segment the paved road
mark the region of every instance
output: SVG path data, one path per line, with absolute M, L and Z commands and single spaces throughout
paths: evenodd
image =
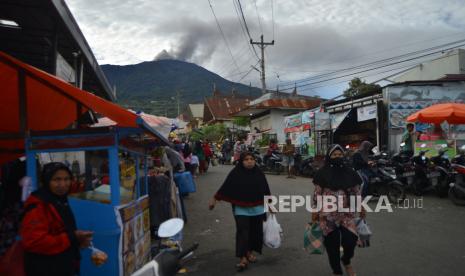
M 367 219 L 374 233 L 370 248 L 357 248 L 353 264 L 358 276 L 390 275 L 425 275 L 465 275 L 465 209 L 454 205 L 447 199 L 440 199 L 433 196 L 423 198 L 423 208 L 409 209 L 396 208 L 393 213 L 377 213 L 369 214 Z M 189 220 L 184 231 L 184 245 L 187 246 L 196 241 L 200 243 L 196 256 L 188 265 L 189 275 L 236 275 L 234 267 L 237 261 L 234 255 L 235 226 L 230 205 L 222 202 L 212 211 L 208 211 L 208 201 L 218 188 L 232 167 L 228 166 L 211 167 L 207 175 L 197 178 L 197 193 L 191 195 L 185 200 Z M 263 256 L 259 256 L 259 262 L 251 265 L 247 271 L 240 273 L 240 275 L 332 275 L 327 260 L 327 256 L 309 255 L 303 250 L 303 232 L 305 223 L 309 220 L 309 213 L 303 208 L 299 208 L 296 213 L 278 213 L 278 219 L 284 231 L 283 246 L 278 249 L 265 248 Z M 306 178 L 288 179 L 283 176 L 267 175 L 273 195 L 310 195 L 312 190 L 311 180 Z M 413 204 L 412 197 L 409 205 Z

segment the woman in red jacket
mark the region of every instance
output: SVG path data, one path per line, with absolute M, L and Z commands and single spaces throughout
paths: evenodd
M 25 204 L 25 212 L 20 231 L 23 246 L 25 253 L 24 259 L 26 275 L 58 275 L 63 276 L 76 275 L 79 270 L 80 248 L 89 246 L 92 236 L 92 232 L 88 231 L 77 230 L 74 216 L 68 202 L 67 195 L 71 186 L 72 174 L 69 168 L 62 163 L 54 162 L 45 165 L 42 172 L 42 182 L 43 186 L 29 197 Z

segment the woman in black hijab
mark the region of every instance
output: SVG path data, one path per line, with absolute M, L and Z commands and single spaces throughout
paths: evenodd
M 79 272 L 80 248 L 89 246 L 92 236 L 92 232 L 88 231 L 77 230 L 74 216 L 68 202 L 67 196 L 72 180 L 72 174 L 69 168 L 62 163 L 56 162 L 45 164 L 42 173 L 42 182 L 43 186 L 35 192 L 30 195 L 25 204 L 25 212 L 20 231 L 22 244 L 25 252 L 25 271 L 28 276 L 33 275 L 66 276 L 76 275 Z
M 252 252 L 254 251 L 261 254 L 263 242 L 263 222 L 266 216 L 264 206 L 264 196 L 270 195 L 270 190 L 265 176 L 261 170 L 256 166 L 254 155 L 248 151 L 241 154 L 239 161 L 231 172 L 230 172 L 220 189 L 219 189 L 210 203 L 210 211 L 214 208 L 217 202 L 222 200 L 231 203 L 233 207 L 233 211 L 236 223 L 236 257 L 240 258 L 240 263 L 235 267 L 240 271 L 246 269 L 249 262 L 255 262 L 256 258 Z
M 330 265 L 333 271 L 334 275 L 342 275 L 341 260 L 345 267 L 346 271 L 349 276 L 355 275 L 350 262 L 353 256 L 358 238 L 355 221 L 356 210 L 350 210 L 349 212 L 322 210 L 312 214 L 312 223 L 318 222 L 323 232 L 324 238 L 324 244 L 327 250 Z M 325 161 L 325 165 L 321 169 L 317 171 L 313 181 L 315 185 L 315 189 L 313 197 L 313 207 L 318 206 L 317 201 L 321 200 L 322 196 L 331 196 L 337 199 L 337 206 L 349 207 L 350 200 L 349 196 L 360 196 L 360 187 L 362 180 L 356 171 L 344 164 L 344 149 L 339 145 L 334 145 L 328 150 Z M 340 255 L 340 248 L 341 244 L 345 252 L 342 257 Z M 361 217 L 365 218 L 365 213 L 362 209 Z

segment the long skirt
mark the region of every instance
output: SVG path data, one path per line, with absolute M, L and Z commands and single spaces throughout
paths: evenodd
M 247 256 L 247 252 L 254 251 L 261 254 L 263 245 L 263 225 L 264 215 L 253 216 L 249 216 L 235 215 L 236 227 L 236 257 L 242 258 Z

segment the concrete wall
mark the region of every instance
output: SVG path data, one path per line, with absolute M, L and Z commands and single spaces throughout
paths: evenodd
M 271 114 L 267 114 L 267 115 L 251 120 L 251 129 L 252 131 L 255 130 L 255 126 L 256 127 L 262 131 L 267 130 L 272 128 L 271 119 Z
M 392 79 L 396 82 L 401 82 L 419 80 L 435 80 L 443 77 L 447 74 L 465 74 L 465 50 L 461 49 L 457 49 L 451 51 L 447 53 L 442 57 L 428 62 L 423 63 L 408 71 Z

